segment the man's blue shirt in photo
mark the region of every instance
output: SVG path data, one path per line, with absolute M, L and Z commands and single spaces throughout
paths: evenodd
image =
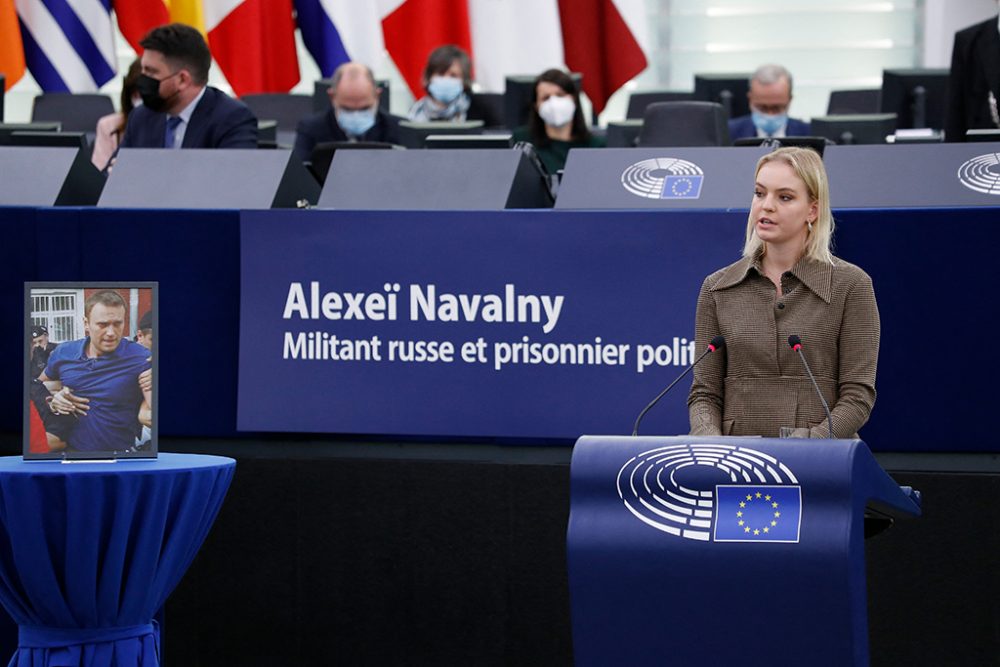
M 137 414 L 144 398 L 138 383 L 138 375 L 151 367 L 151 352 L 144 346 L 124 338 L 114 352 L 90 358 L 85 355 L 90 343 L 89 337 L 79 340 L 62 343 L 51 354 L 44 374 L 50 379 L 61 381 L 64 387 L 69 387 L 75 395 L 90 400 L 88 414 L 79 417 L 68 442 L 69 446 L 78 451 L 123 451 L 133 446 L 140 429 Z

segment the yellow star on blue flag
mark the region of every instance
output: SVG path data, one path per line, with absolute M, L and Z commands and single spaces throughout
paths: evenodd
M 797 485 L 717 485 L 716 492 L 714 531 L 714 540 L 718 542 L 736 541 L 741 542 L 767 542 L 798 543 L 802 512 L 801 487 Z

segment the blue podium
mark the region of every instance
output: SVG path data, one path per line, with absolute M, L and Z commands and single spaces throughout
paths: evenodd
M 574 653 L 576 665 L 720 665 L 868 665 L 868 648 L 864 546 L 866 518 L 884 521 L 920 514 L 919 493 L 894 483 L 861 440 L 786 440 L 740 437 L 581 437 L 575 445 L 571 471 L 571 508 L 567 541 Z

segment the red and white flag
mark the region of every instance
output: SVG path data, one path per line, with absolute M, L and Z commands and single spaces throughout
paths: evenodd
M 162 0 L 115 0 L 112 6 L 116 16 L 119 29 L 126 40 L 137 54 L 141 54 L 143 50 L 139 43 L 150 30 L 156 27 L 170 22 L 170 15 L 166 6 Z
M 536 75 L 550 68 L 564 67 L 563 41 L 557 0 L 468 0 L 471 25 L 471 32 L 476 81 L 486 91 L 500 92 L 504 90 L 506 75 Z
M 295 29 L 291 0 L 203 0 L 206 31 L 211 52 L 223 73 L 237 95 L 271 92 L 287 92 L 298 83 L 300 76 L 294 35 Z
M 386 48 L 414 96 L 418 98 L 424 95 L 422 80 L 423 71 L 431 51 L 444 44 L 455 44 L 471 53 L 470 25 L 467 0 L 405 0 L 382 20 L 382 28 Z
M 583 73 L 583 88 L 590 99 L 596 112 L 600 113 L 613 93 L 646 68 L 648 61 L 625 16 L 636 17 L 635 3 L 630 0 L 559 0 L 560 16 L 566 65 L 571 71 Z M 619 5 L 623 6 L 625 12 L 620 11 Z
M 610 95 L 648 66 L 644 51 L 646 11 L 643 0 L 370 0 L 350 3 L 342 0 L 318 0 L 342 41 L 348 57 L 373 67 L 380 62 L 383 45 L 415 97 L 423 96 L 422 74 L 430 52 L 442 44 L 457 44 L 472 55 L 474 80 L 486 91 L 501 92 L 507 75 L 535 75 L 555 66 L 583 74 L 583 87 L 598 112 L 604 108 Z

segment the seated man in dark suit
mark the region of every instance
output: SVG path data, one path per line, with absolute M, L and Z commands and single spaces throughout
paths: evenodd
M 789 117 L 787 113 L 792 97 L 792 78 L 788 70 L 779 65 L 770 64 L 759 67 L 752 76 L 749 83 L 748 97 L 751 114 L 729 120 L 729 131 L 731 140 L 752 137 L 766 138 L 809 135 L 810 128 L 808 123 Z
M 257 120 L 246 105 L 207 85 L 211 56 L 205 40 L 197 30 L 184 24 L 174 23 L 152 29 L 140 43 L 144 50 L 141 59 L 141 74 L 136 85 L 144 102 L 130 113 L 120 148 L 257 148 Z
M 335 70 L 328 93 L 331 103 L 329 110 L 299 121 L 293 155 L 303 161 L 309 160 L 313 149 L 318 143 L 355 141 L 400 143 L 399 130 L 399 118 L 381 111 L 378 106 L 380 92 L 370 69 L 364 65 L 352 62 L 342 64 Z

